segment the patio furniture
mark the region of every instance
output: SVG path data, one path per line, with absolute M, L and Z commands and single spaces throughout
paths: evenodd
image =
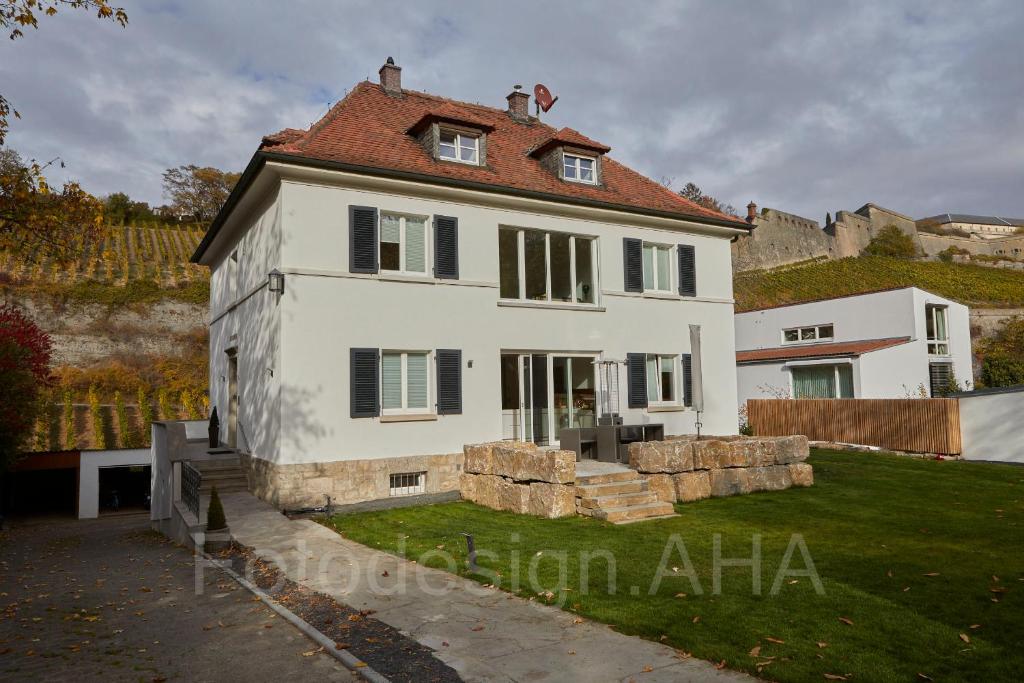
M 619 462 L 628 463 L 629 458 L 628 451 L 629 444 L 638 441 L 647 441 L 664 440 L 664 426 L 660 424 L 641 424 L 633 425 L 615 424 L 613 420 L 611 424 L 600 424 L 596 427 L 566 428 L 561 430 L 559 436 L 561 448 L 565 450 L 574 450 L 578 461 L 584 458 L 591 458 L 606 462 Z

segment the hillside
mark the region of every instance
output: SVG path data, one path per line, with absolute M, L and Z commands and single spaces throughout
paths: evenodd
M 35 264 L 0 251 L 0 297 L 17 304 L 53 339 L 54 385 L 47 395 L 47 419 L 37 426 L 36 451 L 70 447 L 93 448 L 138 445 L 148 442 L 148 421 L 200 416 L 207 412 L 206 318 L 209 294 L 208 270 L 188 262 L 204 231 L 198 226 L 129 225 L 107 227 L 102 242 L 72 263 L 63 265 L 44 260 Z
M 891 258 L 863 256 L 859 257 L 799 264 L 772 269 L 739 273 L 733 276 L 737 313 L 765 307 L 908 286 L 915 286 L 973 307 L 994 308 L 1024 308 L 1024 276 L 1021 272 L 970 264 L 950 263 L 939 261 L 909 261 Z

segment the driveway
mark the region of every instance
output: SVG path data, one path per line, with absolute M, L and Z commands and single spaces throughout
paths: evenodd
M 89 520 L 14 522 L 0 537 L 0 680 L 68 680 L 72 671 L 75 681 L 152 681 L 353 680 L 353 674 L 218 569 L 209 567 L 198 582 L 191 553 L 151 530 L 145 514 Z

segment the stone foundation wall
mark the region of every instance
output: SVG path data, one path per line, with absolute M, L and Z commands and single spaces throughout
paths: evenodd
M 459 485 L 463 498 L 480 505 L 494 509 L 551 518 L 575 515 L 575 453 L 571 451 L 539 450 L 535 444 L 518 442 L 495 442 L 464 446 L 464 471 L 460 477 Z
M 459 478 L 463 464 L 463 453 L 338 461 L 282 465 L 251 456 L 242 455 L 239 460 L 247 474 L 249 487 L 253 494 L 279 508 L 290 509 L 323 505 L 328 494 L 334 504 L 348 504 L 388 498 L 390 494 L 390 474 L 426 472 L 424 493 L 431 494 L 459 490 Z
M 803 461 L 809 456 L 808 440 L 802 436 L 778 437 L 705 437 L 698 441 L 695 437 L 673 437 L 661 442 L 638 442 L 630 445 L 630 466 L 648 480 L 650 489 L 666 502 L 689 502 L 706 498 L 743 494 L 759 491 L 778 491 L 794 486 L 809 486 L 813 484 L 813 468 Z

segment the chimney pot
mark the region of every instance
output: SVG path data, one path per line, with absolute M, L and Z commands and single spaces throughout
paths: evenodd
M 521 121 L 525 121 L 529 119 L 529 94 L 522 92 L 522 86 L 518 84 L 514 86 L 513 92 L 507 96 L 508 106 L 508 113 L 514 120 Z
M 755 221 L 756 217 L 757 206 L 752 200 L 747 206 L 747 216 L 746 221 L 751 224 Z
M 384 65 L 379 69 L 380 80 L 380 84 L 386 93 L 390 95 L 400 95 L 402 91 L 401 84 L 401 67 L 395 65 L 393 57 L 389 56 Z

